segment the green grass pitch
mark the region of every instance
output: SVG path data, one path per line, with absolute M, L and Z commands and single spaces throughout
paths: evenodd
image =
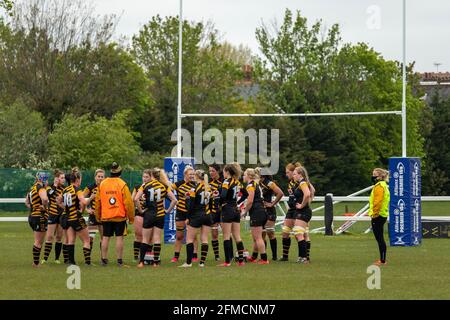
M 368 277 L 367 268 L 378 256 L 377 246 L 372 234 L 361 234 L 368 226 L 368 222 L 358 222 L 351 230 L 352 234 L 329 237 L 318 234 L 312 235 L 311 265 L 300 265 L 295 262 L 297 255 L 297 244 L 293 241 L 289 262 L 272 262 L 268 265 L 258 265 L 248 264 L 242 268 L 234 264 L 229 268 L 218 268 L 213 258 L 211 245 L 205 269 L 194 264 L 190 269 L 179 268 L 168 262 L 173 253 L 173 245 L 162 245 L 162 265 L 158 268 L 137 269 L 132 262 L 132 243 L 134 239 L 131 226 L 125 244 L 124 260 L 129 267 L 118 268 L 114 263 L 106 267 L 99 266 L 98 237 L 93 250 L 93 262 L 97 265 L 89 268 L 83 265 L 81 241 L 77 240 L 76 259 L 81 268 L 81 290 L 69 290 L 65 284 L 69 276 L 66 272 L 66 266 L 53 264 L 54 249 L 47 265 L 37 269 L 31 268 L 33 233 L 26 222 L 0 222 L 0 228 L 0 299 L 150 299 L 154 300 L 193 299 L 292 299 L 296 300 L 309 299 L 450 299 L 450 269 L 449 241 L 445 239 L 424 239 L 421 246 L 412 248 L 388 247 L 388 265 L 381 268 L 381 289 L 369 290 L 366 285 Z M 250 247 L 251 241 L 249 232 L 243 223 L 242 232 L 246 248 Z M 110 247 L 110 261 L 115 262 L 113 240 Z M 183 247 L 181 260 L 185 259 L 185 248 Z M 281 239 L 277 249 L 281 254 Z M 12 216 L 4 212 L 1 216 Z M 311 227 L 321 226 L 317 223 Z

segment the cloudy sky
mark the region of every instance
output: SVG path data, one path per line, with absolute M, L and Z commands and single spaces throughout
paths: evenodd
M 250 47 L 255 54 L 259 52 L 254 30 L 263 22 L 270 23 L 276 20 L 281 23 L 285 8 L 300 10 L 311 22 L 321 19 L 330 27 L 334 22 L 340 24 L 344 42 L 366 42 L 387 59 L 402 60 L 402 0 L 208 0 L 183 0 L 183 15 L 185 19 L 197 21 L 204 20 L 211 20 L 227 41 L 237 45 L 244 44 Z M 407 0 L 407 61 L 416 61 L 416 70 L 421 72 L 438 70 L 434 63 L 442 63 L 438 71 L 450 71 L 450 0 Z M 162 16 L 179 14 L 179 0 L 92 0 L 98 14 L 108 14 L 113 13 L 121 15 L 118 33 L 128 37 L 138 32 L 139 28 L 149 20 L 151 16 L 158 14 Z

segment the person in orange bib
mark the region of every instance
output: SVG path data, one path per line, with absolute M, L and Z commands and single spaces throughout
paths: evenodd
M 110 176 L 101 182 L 96 197 L 96 215 L 97 221 L 101 221 L 103 226 L 103 235 L 101 251 L 101 262 L 104 267 L 108 264 L 108 253 L 109 241 L 112 236 L 116 235 L 116 246 L 117 262 L 119 266 L 123 266 L 123 236 L 126 235 L 127 225 L 127 219 L 131 225 L 134 221 L 134 205 L 130 191 L 125 181 L 120 178 L 123 169 L 115 162 L 113 162 Z

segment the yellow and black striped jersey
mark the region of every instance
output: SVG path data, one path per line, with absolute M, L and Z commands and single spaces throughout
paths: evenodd
M 304 194 L 302 189 L 300 188 L 305 185 L 308 189 L 309 187 L 309 185 L 307 181 L 303 179 L 302 180 L 298 182 L 297 186 L 293 193 L 294 195 L 295 204 L 296 203 L 301 203 L 303 202 Z M 308 204 L 302 209 L 309 208 L 309 202 Z
M 62 214 L 67 214 L 68 216 L 68 221 L 74 221 L 78 219 L 79 217 L 79 213 L 81 208 L 80 206 L 80 202 L 78 196 L 80 194 L 82 194 L 82 191 L 77 187 L 71 184 L 63 190 L 63 198 L 65 209 L 64 213 Z
M 145 195 L 143 194 L 139 200 L 139 204 L 141 209 L 143 210 L 145 207 Z M 135 186 L 133 192 L 134 190 L 135 194 L 139 191 L 140 187 L 146 185 L 144 184 L 140 184 L 142 185 L 137 185 Z M 136 209 L 136 213 L 138 211 L 137 207 Z
M 64 190 L 64 186 L 58 186 L 52 185 L 51 187 L 47 187 L 47 191 L 49 202 L 49 214 L 52 215 L 59 215 L 62 213 L 62 209 L 58 206 L 57 201 L 57 197 L 62 196 Z
M 207 214 L 211 213 L 209 209 L 210 195 L 205 192 L 205 186 L 203 182 L 196 185 L 194 191 L 189 192 L 189 197 L 186 199 L 189 210 L 189 215 L 195 215 L 203 212 Z
M 152 211 L 156 211 L 156 217 L 164 216 L 165 212 L 164 201 L 167 195 L 171 188 L 168 188 L 163 184 L 157 180 L 152 180 L 139 188 L 140 192 L 142 190 L 145 197 L 145 201 L 144 208 L 149 209 Z
M 187 213 L 186 200 L 186 193 L 190 191 L 195 188 L 195 184 L 192 182 L 187 182 L 184 180 L 182 180 L 172 184 L 172 189 L 177 192 L 176 193 L 177 198 L 178 202 L 175 210 L 185 213 Z
M 92 194 L 96 194 L 98 191 L 98 186 L 95 184 L 91 184 L 86 187 L 83 192 L 85 197 L 91 197 Z M 95 197 L 92 201 L 91 199 L 90 205 L 91 209 L 93 209 L 95 213 L 96 205 Z
M 296 189 L 299 183 L 292 179 L 293 180 L 289 180 L 288 187 L 288 191 L 289 193 L 289 189 L 293 191 L 294 190 Z
M 255 181 L 252 181 L 247 184 L 246 188 L 247 194 L 249 191 L 253 191 L 254 193 L 253 204 L 259 203 L 262 204 L 263 200 L 262 195 L 262 191 L 259 184 Z
M 47 218 L 48 214 L 47 210 L 43 210 L 42 205 L 43 205 L 41 197 L 39 195 L 39 191 L 44 187 L 41 183 L 37 182 L 31 187 L 30 191 L 27 196 L 29 200 L 30 206 L 31 206 L 30 211 L 31 216 L 43 216 Z
M 260 185 L 263 193 L 263 197 L 264 201 L 268 202 L 272 202 L 272 196 L 273 198 L 275 188 L 278 186 L 275 181 L 268 177 L 263 177 L 259 182 Z
M 222 183 L 221 200 L 222 204 L 231 205 L 235 207 L 237 204 L 238 197 L 240 193 L 242 186 L 242 185 L 239 180 L 237 180 L 233 178 L 228 178 L 230 179 L 224 179 L 226 180 Z
M 220 197 L 222 182 L 220 179 L 216 179 L 218 180 L 213 180 L 209 182 L 210 189 L 211 195 L 212 198 L 210 200 L 208 209 L 210 213 L 214 214 L 220 212 Z M 218 195 L 217 198 L 213 198 L 213 192 L 214 194 L 217 190 Z

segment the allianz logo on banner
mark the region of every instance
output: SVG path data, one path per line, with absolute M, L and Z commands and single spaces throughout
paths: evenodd
M 172 167 L 172 171 L 169 172 L 168 175 L 169 180 L 173 183 L 179 182 L 178 181 L 178 179 L 179 167 L 177 163 L 173 163 Z
M 420 196 L 419 187 L 419 176 L 420 178 L 419 166 L 417 162 L 414 165 L 414 169 L 412 173 L 412 180 L 413 193 L 412 191 L 413 196 L 418 197 Z
M 419 222 L 420 203 L 419 199 L 415 199 L 414 204 L 413 208 L 412 206 L 413 220 L 413 232 L 418 232 L 420 231 L 419 228 L 420 223 Z
M 168 172 L 168 176 L 169 180 L 171 183 L 175 183 L 178 182 L 178 177 L 180 173 L 180 169 L 178 164 L 174 162 L 172 165 L 171 169 L 172 170 Z M 191 164 L 186 164 L 185 168 L 186 167 L 190 167 L 193 168 L 193 165 Z
M 404 233 L 404 213 L 406 206 L 405 202 L 401 199 L 397 202 L 397 208 L 394 209 L 394 218 L 395 216 L 394 223 L 394 229 L 396 233 Z
M 394 195 L 397 196 L 404 196 L 404 176 L 405 168 L 403 164 L 401 163 L 400 162 L 397 166 L 397 171 L 395 171 L 393 175 L 394 179 Z

